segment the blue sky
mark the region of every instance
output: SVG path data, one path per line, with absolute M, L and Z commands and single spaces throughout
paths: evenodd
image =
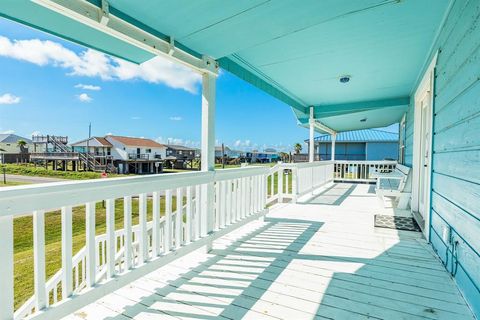
M 85 138 L 88 134 L 88 124 L 92 122 L 92 134 L 100 136 L 111 133 L 118 135 L 145 137 L 155 139 L 161 142 L 179 143 L 191 146 L 199 146 L 200 136 L 201 94 L 200 77 L 186 68 L 159 58 L 142 66 L 138 66 L 122 61 L 7 20 L 0 18 L 0 132 L 14 132 L 20 136 L 30 137 L 32 133 L 67 135 L 71 142 Z M 302 141 L 308 137 L 308 130 L 297 126 L 295 117 L 288 106 L 227 72 L 222 72 L 217 81 L 216 137 L 218 142 L 239 149 L 244 149 L 272 147 L 285 151 L 291 150 L 294 143 Z M 397 126 L 391 126 L 387 130 L 396 132 Z

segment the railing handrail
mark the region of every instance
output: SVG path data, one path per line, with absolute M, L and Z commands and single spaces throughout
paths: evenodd
M 334 160 L 334 163 L 343 164 L 364 164 L 368 165 L 368 164 L 372 165 L 379 164 L 377 165 L 388 164 L 395 164 L 399 163 L 395 160 Z
M 146 176 L 124 177 L 104 179 L 57 182 L 52 183 L 5 187 L 0 190 L 0 217 L 21 215 L 38 210 L 47 210 L 59 208 L 64 206 L 79 205 L 87 203 L 117 198 L 155 191 L 162 191 L 170 189 L 198 185 L 218 181 L 263 174 L 267 174 L 268 167 L 252 166 L 243 168 L 223 169 L 206 172 L 201 171 L 197 172 L 158 174 Z

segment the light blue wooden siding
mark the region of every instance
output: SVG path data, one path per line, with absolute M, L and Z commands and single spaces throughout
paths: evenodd
M 335 160 L 365 160 L 366 157 L 365 152 L 366 150 L 365 143 L 349 143 L 337 142 L 335 148 Z M 331 160 L 331 143 L 320 143 L 319 148 L 319 153 L 322 160 Z
M 432 244 L 449 271 L 453 273 L 461 291 L 478 317 L 480 317 L 480 0 L 456 0 L 453 5 L 434 47 L 439 52 L 436 70 L 434 117 L 434 144 L 432 184 L 431 239 Z M 413 102 L 407 112 L 406 164 L 412 165 L 413 136 Z M 443 229 L 451 230 L 453 242 L 458 242 L 457 250 L 453 250 L 453 245 L 444 242 Z
M 397 142 L 373 142 L 366 144 L 366 160 L 373 160 L 371 161 L 378 160 L 390 159 L 397 160 L 398 158 L 398 148 L 399 146 Z

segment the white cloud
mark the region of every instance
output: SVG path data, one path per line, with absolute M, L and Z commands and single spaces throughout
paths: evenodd
M 0 134 L 12 134 L 16 132 L 13 130 L 3 130 L 5 131 L 0 131 Z
M 137 116 L 132 116 L 131 119 L 134 120 L 138 120 L 143 119 L 141 117 Z
M 113 135 L 113 133 L 112 132 L 108 132 L 107 134 L 106 132 L 106 136 Z
M 246 148 L 244 147 L 249 147 L 251 146 L 251 142 L 250 140 L 246 140 L 242 141 L 241 139 L 234 141 L 234 146 L 238 148 L 241 147 Z
M 68 75 L 75 76 L 98 77 L 104 80 L 139 80 L 156 84 L 164 84 L 172 88 L 184 90 L 196 94 L 198 85 L 201 81 L 201 76 L 184 66 L 167 60 L 161 57 L 156 57 L 140 65 L 138 65 L 116 58 L 108 56 L 100 52 L 90 49 L 77 53 L 64 47 L 60 44 L 49 40 L 43 41 L 38 39 L 20 40 L 11 40 L 6 37 L 0 36 L 0 56 L 8 57 L 42 66 L 50 65 L 61 68 L 66 69 Z
M 0 95 L 0 104 L 16 104 L 20 102 L 21 98 L 16 96 L 9 93 L 4 93 L 6 94 Z
M 77 99 L 81 101 L 82 102 L 91 102 L 93 100 L 87 93 L 83 93 L 79 95 L 77 95 Z
M 169 119 L 173 121 L 180 121 L 184 119 L 180 116 L 171 116 Z
M 37 130 L 35 132 L 34 130 L 31 134 L 31 136 L 36 136 L 41 135 L 41 132 Z
M 196 141 L 187 139 L 177 138 L 171 137 L 167 138 L 161 137 L 159 137 L 154 140 L 158 142 L 158 143 L 165 144 L 172 144 L 181 145 L 193 148 L 199 148 L 200 146 L 200 141 Z
M 86 90 L 98 91 L 102 89 L 101 88 L 100 86 L 90 85 L 82 84 L 78 84 L 73 87 Z

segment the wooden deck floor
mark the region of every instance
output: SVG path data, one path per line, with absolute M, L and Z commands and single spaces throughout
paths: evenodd
M 208 254 L 198 251 L 165 266 L 71 315 L 70 319 L 290 319 L 474 319 L 472 314 L 451 278 L 419 233 L 374 229 L 373 214 L 390 212 L 380 208 L 372 189 L 367 185 L 336 184 L 309 202 L 297 204 L 282 204 L 275 206 L 264 221 L 255 221 L 217 241 L 212 252 Z

